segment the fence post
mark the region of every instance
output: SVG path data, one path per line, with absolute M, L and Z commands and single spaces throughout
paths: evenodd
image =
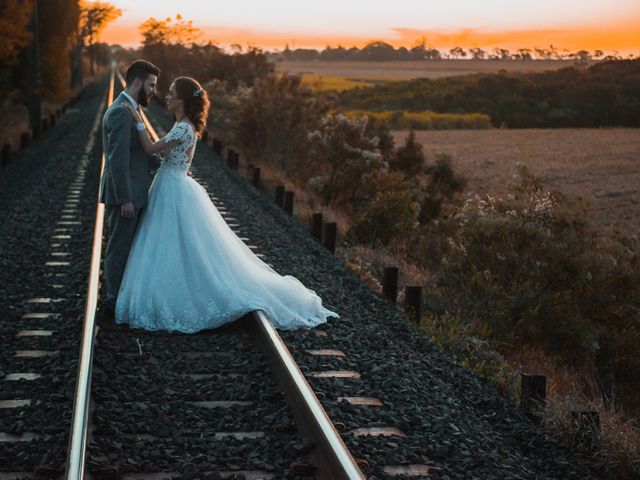
M 405 311 L 407 314 L 414 322 L 419 323 L 422 313 L 422 286 L 416 286 L 406 285 L 405 288 L 405 302 L 404 300 Z
M 320 243 L 322 240 L 322 233 L 323 217 L 322 213 L 314 213 L 312 217 L 312 236 L 316 238 Z
M 399 267 L 384 267 L 383 276 L 383 295 L 395 304 L 397 302 L 398 284 Z
M 327 249 L 333 253 L 335 253 L 336 242 L 337 232 L 337 222 L 329 222 L 325 224 L 324 241 L 324 245 Z

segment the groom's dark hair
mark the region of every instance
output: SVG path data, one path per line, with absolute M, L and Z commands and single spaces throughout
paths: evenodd
M 158 76 L 160 73 L 160 69 L 152 63 L 145 60 L 136 60 L 130 64 L 126 71 L 125 76 L 126 85 L 130 85 L 136 78 L 140 78 L 144 82 L 148 75 L 154 75 Z

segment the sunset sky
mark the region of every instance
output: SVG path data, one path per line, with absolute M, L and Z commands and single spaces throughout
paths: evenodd
M 137 26 L 152 16 L 159 20 L 180 14 L 204 32 L 201 41 L 210 41 L 227 49 L 231 44 L 252 45 L 269 50 L 282 50 L 287 42 L 291 48 L 313 48 L 322 49 L 326 46 L 362 47 L 369 41 L 378 40 L 409 48 L 423 35 L 429 45 L 442 50 L 456 46 L 489 48 L 497 46 L 510 49 L 553 46 L 570 50 L 600 48 L 607 53 L 640 54 L 640 0 L 519 0 L 452 0 L 436 2 L 424 0 L 367 1 L 357 0 L 325 0 L 321 2 L 309 2 L 285 0 L 260 1 L 254 0 L 211 2 L 189 0 L 144 2 L 137 0 L 110 0 L 123 11 L 123 15 L 107 27 L 100 40 L 134 47 L 142 41 Z

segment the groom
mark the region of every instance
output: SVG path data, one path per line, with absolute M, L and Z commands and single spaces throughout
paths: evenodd
M 152 179 L 150 168 L 158 166 L 155 158 L 146 154 L 140 142 L 132 115 L 122 103 L 127 101 L 137 109 L 147 106 L 149 100 L 155 93 L 160 69 L 146 60 L 135 60 L 128 68 L 125 74 L 126 88 L 112 103 L 104 115 L 102 124 L 103 147 L 105 158 L 105 165 L 101 180 L 100 201 L 106 205 L 108 236 L 103 268 L 106 291 L 106 296 L 103 306 L 103 315 L 110 319 L 114 318 L 115 304 L 130 249 L 139 219 L 147 200 L 147 195 Z

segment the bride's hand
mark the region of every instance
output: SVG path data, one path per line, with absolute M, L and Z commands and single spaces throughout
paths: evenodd
M 142 122 L 142 119 L 139 113 L 133 107 L 129 102 L 125 101 L 121 104 L 124 106 L 130 111 L 136 122 Z

